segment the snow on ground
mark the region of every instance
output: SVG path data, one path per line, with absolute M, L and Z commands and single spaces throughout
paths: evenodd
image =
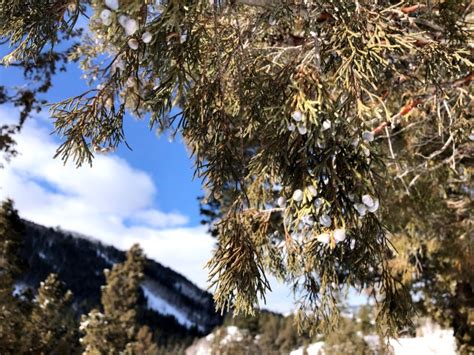
M 439 329 L 422 336 L 411 338 L 405 338 L 393 339 L 390 341 L 390 345 L 393 351 L 393 355 L 456 355 L 456 345 L 452 330 L 445 330 Z M 307 355 L 314 355 L 325 354 L 322 350 L 325 342 L 318 342 L 309 345 L 307 349 Z M 379 337 L 375 335 L 369 335 L 364 337 L 364 339 L 369 345 L 373 349 L 377 348 Z M 304 355 L 304 348 L 302 347 L 291 352 L 290 355 Z
M 143 285 L 141 287 L 147 300 L 148 308 L 152 309 L 163 315 L 170 315 L 174 316 L 179 323 L 189 328 L 197 325 L 189 319 L 178 309 L 163 299 L 154 294 L 150 289 Z
M 238 342 L 242 341 L 243 337 L 243 335 L 239 328 L 235 326 L 228 326 L 226 329 L 226 335 L 221 339 L 220 344 L 224 345 L 230 342 Z
M 220 339 L 219 344 L 223 346 L 229 343 L 242 341 L 247 330 L 242 330 L 235 326 L 227 326 L 207 335 L 207 336 L 200 339 L 194 342 L 191 346 L 186 349 L 185 354 L 188 355 L 212 355 L 213 353 L 212 349 L 215 344 L 216 340 Z
M 395 355 L 456 355 L 456 345 L 454 336 L 452 331 L 444 330 L 439 330 L 437 332 L 420 337 L 410 338 L 401 338 L 390 342 L 390 344 L 393 348 Z
M 418 337 L 408 338 L 391 339 L 390 344 L 392 350 L 391 354 L 396 355 L 456 355 L 456 345 L 452 330 L 447 330 L 430 326 L 419 328 L 420 333 Z M 243 339 L 244 331 L 234 326 L 228 326 L 210 334 L 205 337 L 198 340 L 186 350 L 186 355 L 212 355 L 211 347 L 217 336 L 220 340 L 220 344 L 224 345 L 229 342 L 235 341 L 238 342 Z M 306 349 L 303 346 L 290 352 L 289 355 L 301 355 L 305 354 L 312 355 L 324 355 L 323 347 L 325 342 L 317 342 L 309 345 Z M 379 337 L 376 335 L 368 335 L 363 338 L 375 352 L 379 344 Z M 219 335 L 223 336 L 221 339 Z
M 311 355 L 318 355 L 324 345 L 324 342 L 318 342 L 308 345 L 306 354 Z M 301 347 L 296 350 L 291 351 L 290 354 L 291 355 L 301 355 L 305 354 L 304 349 L 304 347 Z

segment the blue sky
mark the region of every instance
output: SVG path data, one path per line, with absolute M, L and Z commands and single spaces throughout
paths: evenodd
M 178 210 L 189 218 L 192 225 L 199 225 L 199 208 L 196 197 L 202 195 L 199 179 L 193 179 L 193 164 L 180 137 L 176 137 L 176 141 L 170 142 L 166 136 L 159 137 L 150 129 L 146 119 L 140 120 L 127 116 L 124 123 L 124 128 L 128 145 L 133 149 L 131 151 L 123 144 L 114 154 L 124 159 L 133 167 L 147 172 L 155 181 L 159 182 L 159 189 L 155 203 L 164 213 Z M 52 88 L 48 93 L 46 97 L 48 101 L 53 103 L 76 95 L 88 89 L 87 83 L 81 78 L 82 72 L 75 64 L 69 64 L 67 72 L 58 73 L 54 79 Z M 0 83 L 8 85 L 20 85 L 24 83 L 21 71 L 12 67 L 7 69 L 0 68 Z M 0 57 L 6 52 L 0 51 Z M 47 108 L 43 112 L 47 114 Z
M 208 235 L 205 227 L 200 225 L 199 207 L 197 197 L 203 195 L 199 179 L 193 180 L 193 163 L 180 137 L 170 143 L 167 136 L 158 137 L 149 127 L 147 120 L 138 120 L 127 115 L 124 125 L 127 141 L 132 150 L 123 145 L 114 153 L 97 156 L 92 168 L 87 166 L 77 169 L 71 164 L 63 165 L 58 159 L 53 160 L 54 152 L 61 140 L 52 134 L 53 126 L 46 108 L 42 113 L 29 120 L 17 141 L 20 154 L 0 172 L 0 198 L 12 197 L 22 216 L 37 223 L 76 232 L 93 237 L 122 249 L 126 249 L 136 242 L 141 244 L 148 256 L 181 273 L 201 287 L 206 288 L 207 271 L 203 267 L 211 255 L 215 240 Z M 88 88 L 76 64 L 70 64 L 66 73 L 58 73 L 46 98 L 51 103 L 79 94 Z M 286 313 L 292 309 L 292 297 L 286 287 L 273 282 L 274 293 L 268 295 L 266 308 Z M 0 68 L 0 83 L 7 86 L 24 85 L 22 73 L 17 68 Z M 13 123 L 17 117 L 17 110 L 11 107 L 0 106 L 0 123 Z M 5 48 L 0 48 L 0 57 L 6 53 Z

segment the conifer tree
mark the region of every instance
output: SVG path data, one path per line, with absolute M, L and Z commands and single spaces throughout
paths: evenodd
M 81 61 L 81 66 L 94 88 L 51 107 L 58 134 L 64 139 L 56 154 L 64 160 L 72 159 L 79 165 L 92 162 L 94 154 L 113 150 L 125 140 L 123 125 L 126 111 L 140 117 L 149 117 L 151 128 L 173 135 L 181 134 L 194 157 L 197 175 L 202 177 L 210 200 L 220 202 L 222 219 L 215 225 L 219 244 L 209 266 L 218 309 L 252 314 L 269 287 L 266 275 L 273 274 L 293 286 L 298 300 L 297 324 L 314 331 L 335 325 L 339 315 L 337 296 L 349 287 L 370 289 L 378 304 L 377 329 L 391 334 L 410 323 L 412 309 L 404 280 L 391 269 L 391 262 L 396 253 L 386 227 L 390 224 L 403 225 L 392 208 L 419 186 L 446 185 L 460 177 L 460 167 L 472 170 L 472 88 L 473 72 L 472 49 L 472 2 L 467 0 L 423 0 L 407 3 L 385 0 L 334 0 L 330 1 L 264 0 L 211 1 L 163 0 L 158 3 L 135 0 L 45 1 L 0 0 L 0 32 L 15 48 L 4 59 L 4 63 L 38 57 L 42 50 L 57 42 L 58 29 L 71 32 L 79 15 L 90 8 L 90 30 L 72 57 Z M 449 171 L 451 176 L 438 179 L 434 173 Z
M 21 307 L 20 300 L 14 296 L 14 292 L 15 280 L 23 270 L 25 266 L 19 254 L 22 242 L 22 235 L 24 228 L 23 224 L 18 215 L 11 200 L 7 200 L 2 203 L 0 211 L 0 353 L 11 354 L 16 353 L 18 349 L 21 349 L 21 340 L 25 334 L 24 333 L 23 325 L 26 319 Z
M 0 264 L 0 274 L 5 281 L 1 284 L 13 289 L 13 280 L 17 277 L 24 271 L 25 265 L 20 255 L 20 250 L 22 245 L 22 241 L 24 230 L 24 226 L 19 216 L 17 211 L 14 207 L 13 201 L 8 199 L 2 203 L 0 212 L 0 241 L 1 245 Z
M 364 335 L 373 334 L 374 330 L 373 323 L 373 311 L 372 307 L 368 305 L 363 305 L 365 306 L 361 306 L 358 313 L 359 327 L 360 332 Z
M 436 169 L 429 180 L 425 178 L 419 183 L 421 187 L 413 189 L 410 196 L 401 196 L 393 201 L 392 215 L 396 218 L 388 220 L 390 229 L 395 233 L 393 240 L 398 253 L 391 262 L 393 274 L 405 283 L 419 295 L 418 308 L 421 314 L 427 314 L 442 325 L 453 329 L 462 355 L 474 352 L 474 324 L 472 320 L 474 315 L 474 262 L 473 223 L 471 213 L 473 204 L 472 187 L 469 183 L 472 179 L 472 166 L 468 169 L 459 164 L 459 175 L 449 167 Z M 426 191 L 432 192 L 428 197 Z M 426 214 L 433 217 L 425 218 Z
M 158 346 L 153 339 L 153 333 L 148 326 L 142 326 L 137 333 L 135 338 L 136 340 L 132 342 L 127 344 L 125 354 L 132 355 L 138 354 L 149 355 L 155 355 L 159 353 Z
M 365 340 L 357 333 L 357 326 L 354 320 L 350 319 L 343 319 L 337 330 L 326 337 L 323 349 L 324 354 L 331 355 L 345 354 L 364 355 L 373 355 L 377 354 L 376 349 L 371 349 Z
M 156 345 L 152 342 L 150 330 L 146 327 L 138 329 L 136 307 L 138 299 L 140 282 L 142 281 L 145 258 L 142 251 L 138 245 L 134 245 L 127 253 L 127 258 L 123 263 L 114 265 L 111 270 L 105 270 L 106 283 L 103 287 L 101 300 L 104 312 L 95 309 L 81 319 L 81 331 L 85 334 L 81 341 L 86 354 L 112 354 L 123 353 L 132 354 L 141 349 L 148 354 L 156 353 L 157 349 Z
M 73 316 L 71 306 L 72 295 L 68 292 L 64 293 L 62 285 L 56 275 L 52 274 L 41 284 L 35 302 L 27 298 L 21 298 L 14 295 L 15 281 L 27 267 L 25 262 L 20 255 L 24 231 L 24 225 L 10 199 L 2 203 L 0 214 L 0 347 L 0 353 L 13 354 L 33 353 L 38 354 L 61 354 L 65 353 L 74 354 L 78 350 L 76 325 Z
M 28 334 L 21 340 L 30 344 L 28 351 L 37 354 L 72 354 L 79 353 L 78 334 L 77 326 L 71 306 L 72 302 L 72 293 L 69 291 L 65 292 L 63 285 L 56 274 L 50 274 L 45 281 L 41 282 L 30 319 L 25 330 Z

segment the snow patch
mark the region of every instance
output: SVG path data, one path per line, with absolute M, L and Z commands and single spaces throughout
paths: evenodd
M 440 329 L 423 336 L 411 338 L 403 338 L 393 339 L 389 342 L 394 355 L 456 355 L 456 344 L 452 330 L 442 330 Z M 323 345 L 324 347 L 324 342 L 315 342 L 317 343 L 310 344 L 306 350 L 308 355 L 313 355 L 324 354 Z M 368 335 L 363 338 L 374 351 L 379 345 L 379 337 L 375 335 Z M 290 352 L 290 355 L 304 355 L 304 346 Z
M 176 318 L 179 323 L 189 328 L 197 325 L 185 316 L 186 315 L 174 306 L 169 303 L 165 300 L 161 298 L 156 295 L 145 285 L 141 285 L 141 287 L 147 300 L 147 304 L 148 308 L 156 311 L 161 314 L 166 315 L 170 315 Z
M 214 340 L 215 336 L 214 333 L 212 333 L 208 334 L 205 338 L 206 340 L 210 342 Z
M 243 335 L 239 328 L 235 326 L 229 326 L 224 330 L 226 330 L 226 334 L 222 339 L 220 342 L 221 346 L 231 342 L 239 342 L 243 340 Z
M 174 285 L 176 290 L 180 292 L 184 295 L 197 302 L 202 302 L 203 299 L 201 290 L 197 290 L 195 286 L 193 285 L 187 284 L 183 282 L 176 282 Z
M 107 264 L 111 265 L 115 264 L 115 262 L 109 258 L 106 254 L 99 250 L 98 249 L 96 253 L 97 255 L 97 256 L 102 258 L 103 259 L 104 259 Z
M 440 330 L 435 333 L 420 337 L 410 338 L 400 338 L 391 342 L 390 344 L 393 348 L 395 355 L 418 355 L 422 354 L 427 355 L 456 355 L 456 344 L 455 339 L 451 330 Z
M 22 295 L 23 291 L 28 287 L 26 284 L 22 283 L 15 283 L 14 286 L 13 293 L 12 291 L 13 296 L 17 297 Z
M 306 350 L 306 354 L 311 355 L 317 355 L 321 352 L 324 345 L 324 342 L 317 342 L 311 344 L 307 346 Z M 301 355 L 305 354 L 304 349 L 305 351 L 305 346 L 303 346 L 299 348 L 290 352 L 290 355 Z

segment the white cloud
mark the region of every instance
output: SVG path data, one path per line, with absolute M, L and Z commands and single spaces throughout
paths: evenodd
M 147 225 L 151 227 L 159 228 L 163 228 L 169 226 L 181 225 L 185 225 L 189 222 L 189 218 L 178 213 L 164 213 L 157 210 L 151 209 L 149 210 L 145 210 L 135 214 L 132 216 L 131 220 L 137 223 L 142 223 Z
M 58 143 L 51 134 L 51 125 L 42 118 L 28 120 L 21 134 L 16 137 L 19 155 L 6 164 L 4 169 L 0 170 L 0 199 L 12 198 L 22 217 L 46 226 L 60 226 L 65 229 L 91 236 L 125 250 L 134 243 L 140 243 L 148 256 L 181 273 L 202 287 L 206 287 L 207 272 L 203 267 L 210 257 L 214 242 L 203 227 L 186 227 L 189 219 L 178 212 L 166 213 L 153 207 L 157 189 L 148 173 L 132 168 L 129 163 L 118 157 L 110 155 L 101 155 L 96 157 L 93 167 L 85 166 L 78 169 L 72 164 L 65 165 L 58 159 L 53 159 Z M 17 116 L 16 112 L 10 109 L 0 108 L 0 124 L 13 123 Z

